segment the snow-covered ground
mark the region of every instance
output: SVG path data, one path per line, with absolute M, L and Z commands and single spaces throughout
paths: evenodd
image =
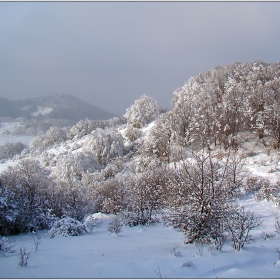
M 184 245 L 184 234 L 172 228 L 159 224 L 148 226 L 126 227 L 117 235 L 111 233 L 107 230 L 108 224 L 112 216 L 98 214 L 103 220 L 101 225 L 93 229 L 92 233 L 85 235 L 73 237 L 61 237 L 49 238 L 46 231 L 40 231 L 41 240 L 37 251 L 31 252 L 27 267 L 22 268 L 18 266 L 19 255 L 13 254 L 0 256 L 0 278 L 161 278 L 278 278 L 280 274 L 280 263 L 275 248 L 279 245 L 280 237 L 275 231 L 272 214 L 276 210 L 271 202 L 265 202 L 255 203 L 251 198 L 247 198 L 242 202 L 256 213 L 266 218 L 262 226 L 251 233 L 256 239 L 237 253 L 229 244 L 224 245 L 222 251 L 216 253 L 209 251 L 208 246 Z M 25 247 L 28 251 L 35 247 L 30 233 L 9 237 L 9 242 L 15 242 L 17 248 Z M 272 234 L 275 236 L 265 240 L 259 237 L 263 232 Z
M 53 108 L 49 107 L 39 106 L 37 106 L 37 111 L 30 114 L 35 117 L 36 117 L 40 115 L 46 115 L 53 111 Z
M 114 215 L 94 214 L 103 221 L 99 227 L 95 227 L 91 233 L 85 235 L 73 237 L 61 237 L 49 238 L 46 231 L 38 232 L 41 238 L 37 251 L 31 252 L 27 267 L 19 268 L 19 253 L 0 254 L 0 278 L 278 278 L 280 274 L 280 257 L 276 250 L 280 245 L 280 234 L 276 233 L 275 222 L 275 215 L 278 209 L 272 201 L 265 201 L 255 202 L 251 195 L 247 195 L 239 200 L 240 205 L 260 216 L 264 219 L 263 224 L 251 232 L 254 239 L 238 252 L 231 247 L 228 241 L 219 252 L 211 252 L 208 245 L 198 246 L 184 244 L 184 234 L 172 228 L 167 227 L 160 223 L 149 226 L 123 227 L 119 235 L 112 234 L 106 229 Z M 280 170 L 278 154 L 270 154 L 260 153 L 257 146 L 253 148 L 255 153 L 247 158 L 247 168 L 252 174 L 264 177 L 274 182 L 278 180 Z M 32 239 L 32 233 L 8 237 L 9 242 L 16 243 L 14 249 L 26 248 L 27 252 L 35 248 Z M 62 153 L 70 149 L 75 150 L 71 142 L 63 147 L 50 149 L 54 154 Z M 77 151 L 79 151 L 84 139 L 77 144 Z M 5 165 L 0 164 L 0 172 Z M 14 162 L 5 162 L 6 166 Z M 9 143 L 14 138 L 8 138 Z M 0 141 L 4 138 L 1 134 Z M 21 143 L 23 138 L 19 136 Z
M 28 147 L 30 143 L 35 136 L 17 135 L 1 134 L 6 130 L 12 130 L 16 128 L 19 124 L 18 122 L 9 122 L 5 123 L 1 123 L 0 132 L 0 146 L 7 145 L 5 144 L 11 143 L 15 143 L 20 142 L 27 146 Z M 0 164 L 0 173 L 5 170 L 8 166 L 11 166 L 15 164 L 17 162 L 10 160 L 6 160 Z
M 29 145 L 29 144 L 34 137 L 34 136 L 21 135 L 9 134 L 22 126 L 22 123 L 20 122 L 3 122 L 1 123 L 0 124 L 0 146 L 4 145 L 8 143 L 12 143 L 21 142 L 25 145 Z
M 10 143 L 15 143 L 20 142 L 24 144 L 25 145 L 29 145 L 31 141 L 34 137 L 35 136 L 18 135 L 0 135 L 0 146 Z

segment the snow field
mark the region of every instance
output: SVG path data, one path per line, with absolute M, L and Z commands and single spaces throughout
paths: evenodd
M 277 261 L 277 255 L 274 251 L 280 239 L 275 231 L 270 212 L 273 207 L 269 201 L 255 205 L 252 199 L 245 199 L 244 204 L 257 214 L 263 212 L 265 220 L 260 228 L 252 231 L 253 235 L 257 239 L 244 247 L 241 251 L 237 252 L 227 243 L 220 252 L 210 252 L 207 246 L 186 245 L 183 241 L 184 237 L 183 233 L 169 227 L 159 224 L 148 226 L 124 227 L 119 235 L 109 233 L 107 227 L 113 215 L 98 214 L 103 220 L 102 224 L 87 235 L 49 238 L 46 231 L 39 232 L 41 239 L 37 251 L 32 252 L 26 268 L 18 267 L 19 256 L 15 254 L 0 256 L 0 278 L 161 278 L 185 278 L 275 278 L 279 276 L 280 263 L 273 264 Z M 31 250 L 34 246 L 32 239 L 32 233 L 9 237 L 10 242 L 16 242 L 17 249 L 23 246 Z M 259 236 L 264 231 L 276 235 L 272 238 L 264 239 Z M 173 252 L 177 252 L 178 257 Z
M 244 197 L 238 200 L 239 204 L 264 219 L 263 224 L 249 233 L 256 239 L 247 245 L 238 252 L 233 249 L 228 241 L 219 252 L 211 252 L 208 245 L 198 245 L 184 244 L 184 234 L 172 228 L 159 224 L 149 226 L 123 227 L 119 235 L 111 234 L 107 229 L 109 223 L 114 216 L 97 213 L 93 214 L 104 222 L 98 227 L 94 227 L 92 233 L 86 235 L 49 238 L 46 231 L 39 232 L 41 238 L 38 250 L 31 253 L 27 267 L 19 268 L 19 254 L 0 254 L 0 278 L 7 278 L 278 278 L 280 274 L 280 262 L 275 249 L 280 246 L 280 237 L 275 228 L 275 215 L 278 209 L 272 201 L 254 201 L 251 193 Z M 258 147 L 254 147 L 255 155 L 248 157 L 246 167 L 252 175 L 260 176 L 268 179 L 272 182 L 276 182 L 279 177 L 279 162 L 277 154 L 269 155 L 259 152 Z M 88 140 L 86 136 L 75 142 L 70 141 L 59 146 L 51 148 L 47 152 L 56 156 L 69 152 L 74 153 L 83 152 L 83 144 Z M 34 247 L 31 233 L 8 237 L 9 242 L 15 242 L 17 250 L 23 246 L 31 251 Z M 7 166 L 16 163 L 10 160 L 0 165 L 0 172 Z M 142 130 L 145 138 L 153 124 L 153 122 Z M 7 140 L 11 142 L 14 136 L 9 135 Z M 265 239 L 264 234 L 271 236 Z M 274 172 L 268 171 L 275 168 Z M 19 136 L 21 143 L 23 138 Z

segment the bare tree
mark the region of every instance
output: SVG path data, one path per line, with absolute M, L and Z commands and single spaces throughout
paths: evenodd
M 220 162 L 214 159 L 210 150 L 199 155 L 192 153 L 193 158 L 188 160 L 182 160 L 182 166 L 177 168 L 177 175 L 171 177 L 170 184 L 179 186 L 181 190 L 179 193 L 181 197 L 178 205 L 173 205 L 174 213 L 169 219 L 171 223 L 181 227 L 187 237 L 185 243 L 208 242 L 209 244 L 211 238 L 216 240 L 218 239 L 222 240 L 224 220 L 230 210 L 231 206 L 227 203 L 230 197 L 229 184 L 229 159 L 225 162 Z M 178 193 L 174 193 L 178 197 Z M 178 201 L 178 198 L 173 200 Z
M 230 214 L 226 220 L 227 226 L 227 230 L 228 230 L 230 234 L 230 238 L 232 242 L 232 246 L 235 250 L 239 251 L 240 249 L 244 247 L 245 244 L 252 240 L 252 238 L 250 234 L 249 234 L 252 229 L 256 228 L 261 225 L 263 221 L 260 217 L 256 217 L 253 213 L 249 211 L 245 211 L 243 207 L 239 208 L 237 208 Z

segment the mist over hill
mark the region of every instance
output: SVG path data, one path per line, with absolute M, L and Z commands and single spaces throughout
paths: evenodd
M 23 117 L 29 120 L 30 119 L 41 120 L 52 119 L 61 120 L 61 119 L 70 121 L 72 124 L 82 119 L 87 118 L 93 120 L 103 120 L 108 119 L 114 117 L 114 115 L 92 104 L 86 102 L 80 99 L 69 94 L 57 94 L 55 95 L 50 95 L 37 98 L 33 98 L 22 100 L 12 101 L 8 99 L 0 97 L 0 117 L 4 117 L 17 118 Z

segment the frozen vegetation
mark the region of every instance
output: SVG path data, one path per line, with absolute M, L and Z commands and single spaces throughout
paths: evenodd
M 190 79 L 185 85 L 174 92 L 172 112 L 160 108 L 155 100 L 145 94 L 136 100 L 121 118 L 114 118 L 104 121 L 81 120 L 74 126 L 62 128 L 52 127 L 45 133 L 32 139 L 21 151 L 18 145 L 13 146 L 13 135 L 2 147 L 2 161 L 0 172 L 0 277 L 6 278 L 279 278 L 280 260 L 280 217 L 278 212 L 280 200 L 280 152 L 280 63 L 255 62 L 217 67 Z M 21 143 L 25 139 L 18 136 Z

